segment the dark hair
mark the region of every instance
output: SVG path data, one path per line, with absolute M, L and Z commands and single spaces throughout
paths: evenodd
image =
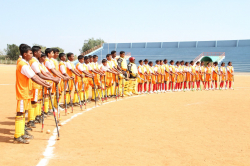
M 33 52 L 37 52 L 42 48 L 39 46 L 33 46 L 32 49 L 33 54 L 35 53 Z
M 60 52 L 59 49 L 55 48 L 52 48 L 52 49 L 54 53 L 58 52 L 59 53 Z
M 148 62 L 148 59 L 145 59 L 144 62 Z
M 207 66 L 209 63 L 211 62 L 207 62 Z
M 46 54 L 43 52 L 42 51 L 41 57 L 46 57 Z
M 224 64 L 225 65 L 224 61 L 223 63 L 222 61 L 221 66 Z
M 21 54 L 21 47 L 25 46 L 29 46 L 27 44 L 23 44 L 23 43 L 19 45 L 19 50 Z
M 78 60 L 80 60 L 84 58 L 84 56 L 83 55 L 79 55 L 78 58 Z
M 171 64 L 171 63 L 175 61 L 171 60 L 169 63 Z
M 89 59 L 94 57 L 91 55 L 87 56 L 89 57 Z
M 149 60 L 149 64 L 152 64 L 154 62 L 150 61 Z
M 194 62 L 192 61 L 190 61 L 190 64 Z
M 228 64 L 228 65 L 233 62 L 229 61 Z
M 201 61 L 201 63 L 204 63 L 204 61 Z
M 107 54 L 106 57 L 107 59 L 110 55 L 111 57 L 111 54 Z
M 176 61 L 176 64 L 181 63 L 178 61 Z
M 186 65 L 190 62 L 185 62 L 185 66 Z
M 168 60 L 166 59 L 163 60 L 164 62 Z
M 120 51 L 120 54 L 126 53 L 124 51 Z
M 214 62 L 214 64 L 218 64 L 218 62 Z
M 49 56 L 47 55 L 53 51 L 51 48 L 46 48 L 45 52 L 46 56 Z
M 140 63 L 144 61 L 140 60 L 138 62 Z
M 102 62 L 103 63 L 107 62 L 107 60 L 105 59 L 103 59 Z
M 84 60 L 86 60 L 90 58 L 88 56 L 84 56 Z
M 65 53 L 60 53 L 59 55 L 59 59 L 61 59 L 64 55 L 65 57 Z
M 112 51 L 111 52 L 112 55 L 117 52 L 114 50 Z
M 93 55 L 93 58 L 99 57 L 97 55 Z
M 23 45 L 20 49 L 20 52 L 23 57 L 23 54 L 28 52 L 29 51 L 33 49 L 31 47 L 27 45 Z
M 157 63 L 160 61 L 158 60 L 154 61 Z
M 74 54 L 70 52 L 71 53 L 67 53 L 67 58 L 68 58 L 72 55 Z
M 197 61 L 196 64 L 200 63 L 201 62 Z
M 158 60 L 161 62 L 163 62 L 163 60 Z
M 181 61 L 179 62 L 181 63 L 185 61 L 183 60 Z

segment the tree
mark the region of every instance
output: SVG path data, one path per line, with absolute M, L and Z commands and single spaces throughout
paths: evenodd
M 12 45 L 8 44 L 7 43 L 7 47 L 6 54 L 7 52 L 7 57 L 12 60 L 17 60 L 19 58 L 20 52 L 19 51 L 19 47 L 17 45 L 13 44 Z
M 41 51 L 44 52 L 45 52 L 46 46 L 41 45 L 34 43 L 33 42 L 33 46 L 40 46 L 41 47 Z
M 88 40 L 88 43 L 84 43 L 83 47 L 80 49 L 78 50 L 82 53 L 95 47 L 96 46 L 97 46 L 104 43 L 104 40 L 102 39 L 96 39 L 92 38 Z

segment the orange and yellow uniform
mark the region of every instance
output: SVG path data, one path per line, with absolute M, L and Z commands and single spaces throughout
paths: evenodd
M 150 70 L 150 66 L 147 64 L 142 65 L 144 66 L 145 70 L 145 72 L 149 75 L 151 73 Z M 146 78 L 145 79 L 149 81 L 151 80 L 151 76 L 146 76 Z
M 212 79 L 213 81 L 217 81 L 218 79 L 218 74 L 216 73 L 219 73 L 219 69 L 218 66 L 214 66 L 213 68 L 213 72 Z
M 172 73 L 171 80 L 169 81 L 174 82 L 175 82 L 176 78 L 175 79 L 176 74 L 173 73 L 177 72 L 175 70 L 175 66 L 174 65 L 170 65 L 169 68 Z
M 144 74 L 146 70 L 144 66 L 143 65 L 139 65 L 138 68 L 138 72 L 139 76 L 143 79 L 145 79 L 144 76 Z M 137 78 L 137 82 L 140 83 L 144 83 L 144 81 L 139 78 Z
M 51 59 L 47 58 L 46 58 L 44 62 L 44 65 L 50 73 L 54 76 L 56 76 L 52 73 L 51 69 L 55 69 L 55 66 L 53 60 L 52 62 L 52 57 Z M 56 92 L 55 84 L 54 82 L 51 90 L 51 92 L 52 94 Z M 45 92 L 47 92 L 47 89 L 45 89 Z
M 165 74 L 165 81 L 169 81 L 169 75 L 170 77 L 169 71 L 170 73 L 169 66 L 168 64 L 163 64 L 166 76 Z
M 196 79 L 196 74 L 195 76 L 196 72 L 196 66 L 194 65 L 189 67 L 191 68 L 191 73 L 195 75 L 191 75 L 191 80 L 190 81 L 194 82 Z
M 150 68 L 152 74 L 151 79 L 152 80 L 152 84 L 156 84 L 156 77 L 157 76 L 153 75 L 155 72 L 155 68 L 156 67 L 152 66 Z
M 233 81 L 233 75 L 232 74 L 234 73 L 234 69 L 233 66 L 227 66 L 227 80 L 229 81 Z
M 226 74 L 226 68 L 224 67 L 220 67 L 221 77 L 221 81 L 226 81 L 226 76 L 227 72 Z
M 70 70 L 75 70 L 75 67 L 73 63 L 68 60 L 65 64 L 66 64 L 66 72 L 69 76 L 70 77 L 74 77 L 75 79 L 75 74 Z M 74 87 L 74 83 L 72 79 L 71 78 L 68 82 L 69 87 L 71 91 L 72 91 Z
M 200 66 L 196 66 L 195 68 L 196 72 L 196 81 L 200 81 L 201 77 L 200 73 L 201 67 Z
M 177 78 L 176 82 L 178 83 L 182 82 L 181 71 L 181 66 L 176 66 L 175 71 L 178 75 L 177 75 L 176 79 Z
M 113 73 L 107 72 L 106 79 L 106 86 L 112 86 L 112 85 L 114 82 L 113 77 Z M 113 62 L 114 61 L 107 61 L 107 66 L 110 70 L 113 69 L 114 65 L 115 66 Z
M 204 75 L 205 71 L 205 67 L 203 66 L 201 66 L 200 69 L 201 74 L 200 75 L 200 80 L 204 82 L 205 80 L 205 73 Z
M 17 65 L 16 70 L 16 95 L 17 105 L 16 112 L 26 113 L 25 112 L 25 111 L 30 109 L 31 107 L 32 86 L 32 82 L 31 78 L 35 76 L 35 74 L 33 70 L 31 68 L 29 64 L 26 60 L 22 59 L 21 59 Z M 14 137 L 17 138 L 22 136 L 23 134 L 24 136 L 25 120 L 25 114 L 22 115 L 24 116 L 16 116 L 15 121 L 15 132 Z
M 205 81 L 207 82 L 211 81 L 211 77 L 212 71 L 213 70 L 212 67 L 207 67 L 206 66 L 205 71 L 205 72 L 209 74 L 206 74 L 206 79 Z

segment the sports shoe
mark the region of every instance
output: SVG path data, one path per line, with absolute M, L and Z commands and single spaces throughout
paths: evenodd
M 35 121 L 30 121 L 27 123 L 27 127 L 36 128 L 36 126 L 34 122 Z
M 31 135 L 28 135 L 24 134 L 26 135 L 20 136 L 24 139 L 32 139 L 35 138 Z
M 29 144 L 29 140 L 23 139 L 22 136 L 17 138 L 14 137 L 14 139 L 13 143 L 16 144 Z
M 155 92 L 150 91 L 151 94 Z
M 37 123 L 41 123 L 41 120 L 39 116 L 36 116 L 35 120 L 34 121 L 35 125 Z

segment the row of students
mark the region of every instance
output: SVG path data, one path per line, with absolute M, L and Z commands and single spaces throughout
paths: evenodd
M 160 92 L 179 91 L 185 90 L 187 91 L 192 89 L 197 90 L 201 89 L 201 85 L 202 83 L 205 90 L 217 89 L 221 88 L 222 89 L 226 89 L 229 82 L 229 88 L 232 89 L 232 85 L 234 72 L 234 69 L 232 65 L 232 62 L 228 62 L 228 66 L 226 68 L 224 61 L 219 69 L 217 62 L 212 63 L 208 61 L 206 68 L 204 62 L 196 62 L 196 65 L 192 60 L 191 62 L 177 61 L 175 64 L 172 59 L 168 65 L 168 59 L 160 60 L 156 60 L 155 65 L 153 65 L 153 62 L 146 59 L 143 61 L 139 59 L 139 64 L 138 68 L 139 76 L 144 79 L 138 79 L 138 90 L 139 94 L 147 92 L 152 93 Z M 218 87 L 218 81 L 220 81 L 219 85 Z M 225 87 L 223 86 L 226 82 Z

